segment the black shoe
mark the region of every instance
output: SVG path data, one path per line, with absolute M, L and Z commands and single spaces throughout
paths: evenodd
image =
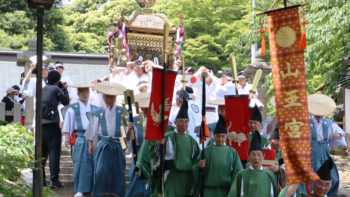
M 52 181 L 52 183 L 50 187 L 51 189 L 62 188 L 65 186 L 58 180 L 54 180 L 56 181 Z

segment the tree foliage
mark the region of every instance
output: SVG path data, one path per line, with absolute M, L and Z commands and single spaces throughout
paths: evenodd
M 0 48 L 15 49 L 26 49 L 29 41 L 36 37 L 36 10 L 28 7 L 27 1 L 25 0 L 8 1 L 4 0 L 0 0 Z M 59 6 L 61 6 L 61 0 L 55 0 L 54 7 L 48 11 L 45 11 L 44 20 L 44 38 L 45 42 L 44 47 L 45 50 L 60 51 L 71 51 L 72 49 L 67 34 L 63 31 L 64 19 L 64 14 Z

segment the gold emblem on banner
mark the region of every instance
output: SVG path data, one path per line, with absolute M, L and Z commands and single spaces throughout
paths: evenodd
M 292 28 L 288 27 L 281 27 L 276 34 L 275 38 L 276 40 L 276 42 L 279 46 L 284 48 L 289 47 L 296 41 L 296 33 Z
M 290 131 L 289 130 L 288 134 L 290 138 L 300 138 L 301 134 L 300 129 L 301 126 L 304 126 L 304 123 L 302 122 L 297 122 L 295 118 L 293 118 L 291 122 L 285 123 L 285 129 L 289 129 Z
M 152 103 L 151 110 L 151 116 L 154 123 L 153 124 L 153 125 L 158 126 L 160 125 L 161 121 L 161 116 L 162 104 L 160 104 L 158 108 L 159 108 L 159 112 L 156 111 L 154 107 L 154 103 Z M 171 103 L 169 100 L 171 98 L 166 98 L 165 101 L 165 107 L 164 112 L 168 112 L 170 111 Z M 164 120 L 167 120 L 168 118 L 168 116 L 164 116 Z
M 241 143 L 242 143 L 247 140 L 248 140 L 246 136 L 243 132 L 239 133 L 234 131 L 228 133 L 228 139 L 231 145 L 232 145 L 233 141 L 234 143 L 238 143 L 238 146 L 241 147 Z M 229 120 L 230 124 L 228 127 L 228 132 L 231 126 L 232 126 L 232 122 L 230 121 Z

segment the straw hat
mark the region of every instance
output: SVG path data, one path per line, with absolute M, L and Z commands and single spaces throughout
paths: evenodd
M 320 94 L 314 94 L 308 96 L 308 105 L 309 113 L 313 114 L 314 115 L 323 116 L 327 115 L 331 113 L 335 110 L 336 106 L 336 105 L 332 98 L 326 95 Z
M 93 84 L 85 83 L 81 83 L 77 84 L 68 84 L 68 87 L 77 88 L 90 88 L 94 86 Z
M 149 107 L 150 99 L 150 93 L 142 93 L 135 95 L 134 98 L 137 103 L 138 101 L 139 107 L 143 108 L 147 108 Z
M 145 93 L 141 93 L 134 95 L 134 98 L 136 101 L 146 99 L 150 99 L 151 93 L 147 92 Z
M 276 108 L 276 103 L 275 96 L 274 96 L 272 97 L 271 97 L 269 102 L 271 106 Z
M 116 83 L 109 82 L 103 81 L 104 82 L 97 83 L 95 86 L 96 91 L 100 92 L 107 95 L 123 95 L 124 93 L 124 91 L 128 90 L 123 85 Z

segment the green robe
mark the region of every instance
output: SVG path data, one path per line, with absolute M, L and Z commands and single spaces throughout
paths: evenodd
M 156 172 L 153 171 L 154 167 L 155 159 L 158 152 L 158 143 L 159 142 L 155 141 L 144 140 L 138 153 L 137 162 L 136 161 L 136 166 L 139 170 L 139 179 L 142 180 L 148 181 L 151 189 L 150 194 L 151 197 L 158 197 L 158 189 L 157 187 L 161 182 L 160 174 L 157 175 Z M 170 133 L 174 131 L 174 127 L 168 125 L 166 132 L 166 136 Z
M 261 135 L 261 142 L 262 148 L 268 148 L 269 146 L 269 142 L 267 138 Z M 250 145 L 252 137 L 253 137 L 253 134 L 251 133 L 248 134 L 249 141 L 249 145 Z
M 169 197 L 185 197 L 189 196 L 190 191 L 192 187 L 193 177 L 192 173 L 192 169 L 200 152 L 200 149 L 197 143 L 190 135 L 186 134 L 181 134 L 174 131 L 168 131 L 165 136 L 164 150 L 163 154 L 165 155 L 168 142 L 170 139 L 172 144 L 173 150 L 172 150 L 174 158 L 173 160 L 165 160 L 164 165 L 164 196 Z M 152 177 L 152 182 L 156 187 L 153 191 L 152 186 L 151 184 L 151 190 L 152 194 L 159 188 L 160 184 L 161 176 L 160 167 L 158 170 L 153 173 Z M 150 158 L 151 164 L 158 163 L 156 162 L 157 154 L 159 151 L 159 144 L 152 144 L 150 147 Z
M 278 196 L 279 197 L 286 197 L 287 192 L 288 188 L 288 186 L 286 186 L 280 193 Z M 301 193 L 299 193 L 297 192 L 295 197 L 306 197 L 306 195 Z M 312 195 L 312 197 L 317 197 L 314 195 Z
M 164 193 L 166 197 L 187 197 L 189 194 L 192 186 L 193 180 L 192 169 L 200 152 L 200 149 L 196 141 L 190 135 L 186 134 L 182 134 L 175 132 L 173 132 L 166 137 L 165 145 L 167 145 L 169 139 L 171 140 L 173 148 L 174 160 L 166 160 L 164 165 L 165 173 L 169 170 L 169 172 L 165 180 L 164 188 L 165 192 Z
M 275 176 L 269 171 L 264 169 L 262 170 L 251 170 L 250 167 L 239 172 L 236 177 L 231 187 L 228 197 L 239 197 L 241 196 L 241 192 L 242 180 L 243 178 L 243 191 L 244 197 L 270 197 L 271 195 L 271 183 L 274 189 L 274 197 L 277 197 L 276 183 Z
M 198 188 L 193 188 L 193 196 L 198 196 L 202 188 L 203 190 L 204 197 L 227 197 L 229 191 L 232 183 L 237 173 L 243 169 L 238 153 L 231 147 L 225 145 L 221 146 L 213 145 L 206 147 L 204 151 L 206 163 L 203 173 L 201 177 L 199 172 L 200 172 L 198 164 L 195 165 L 193 169 L 194 178 L 200 177 L 196 182 L 200 184 L 196 184 Z M 197 161 L 202 160 L 202 152 L 198 157 Z M 200 182 L 203 180 L 202 185 Z

